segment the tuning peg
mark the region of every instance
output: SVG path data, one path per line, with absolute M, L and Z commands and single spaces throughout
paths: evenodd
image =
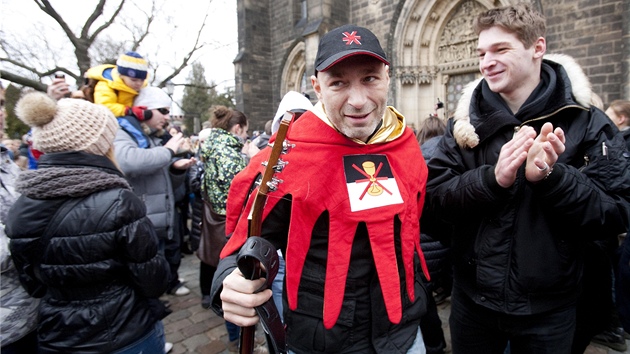
M 278 187 L 277 183 L 275 183 L 271 181 L 270 181 L 266 183 L 268 184 L 267 185 L 270 192 L 276 191 Z
M 275 172 L 281 172 L 286 166 L 289 162 L 288 161 L 284 161 L 280 159 L 279 159 L 277 163 L 273 168 Z
M 269 191 L 273 191 L 277 190 L 279 184 L 284 182 L 283 181 L 283 180 L 273 177 L 271 181 L 267 182 L 267 185 L 269 189 Z
M 282 154 L 285 154 L 289 152 L 291 148 L 294 148 L 295 146 L 296 145 L 291 143 L 287 140 L 284 140 L 283 143 Z
M 282 171 L 284 167 L 288 164 L 288 161 L 284 161 L 280 159 L 279 159 L 276 165 L 273 167 L 276 172 L 278 172 Z M 268 161 L 264 161 L 260 163 L 262 166 L 267 167 L 268 163 Z

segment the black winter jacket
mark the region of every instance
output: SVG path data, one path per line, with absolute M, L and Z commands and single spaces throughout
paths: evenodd
M 31 172 L 31 181 L 40 178 L 25 189 L 10 211 L 6 231 L 11 240 L 10 247 L 22 283 L 32 296 L 43 297 L 40 305 L 38 334 L 40 350 L 45 353 L 109 353 L 137 341 L 152 329 L 154 324 L 163 317 L 163 306 L 157 298 L 165 291 L 169 265 L 158 251 L 158 240 L 143 203 L 130 189 L 122 175 L 107 158 L 80 152 L 44 154 L 40 160 L 39 170 Z M 67 171 L 84 171 L 83 182 L 69 183 Z M 40 238 L 47 228 L 54 235 L 47 243 L 39 245 Z M 74 206 L 66 212 L 56 213 L 66 202 Z M 106 179 L 117 181 L 110 187 L 104 186 Z M 51 171 L 61 171 L 60 175 L 51 178 Z M 123 181 L 126 186 L 120 186 L 117 180 Z M 90 176 L 99 178 L 91 181 Z
M 626 146 L 629 151 L 630 151 L 630 128 L 628 128 L 620 132 L 625 140 L 626 142 Z
M 441 240 L 434 237 L 429 233 L 422 232 L 420 236 L 420 243 L 431 278 L 428 288 L 429 292 L 436 290 L 441 287 L 447 287 L 443 290 L 450 294 L 452 281 L 450 278 L 452 277 L 450 267 L 450 253 L 448 244 L 444 244 L 448 241 L 444 236 Z M 443 136 L 439 135 L 429 139 L 421 145 L 421 150 L 425 161 L 429 161 L 434 153 L 438 143 Z M 444 235 L 449 234 L 448 225 L 440 225 L 439 234 Z
M 454 287 L 460 289 L 476 303 L 499 312 L 522 315 L 539 313 L 575 303 L 581 280 L 583 258 L 589 251 L 583 248 L 587 239 L 619 234 L 628 230 L 628 203 L 630 199 L 630 180 L 629 159 L 622 137 L 602 111 L 589 105 L 590 91 L 588 84 L 577 84 L 581 71 L 567 74 L 567 68 L 546 59 L 542 65 L 546 84 L 536 97 L 531 97 L 516 115 L 509 113 L 491 97 L 486 98 L 483 81 L 464 94 L 469 105 L 458 108 L 455 119 L 450 121 L 445 135 L 428 164 L 429 174 L 425 211 L 453 224 L 452 248 L 454 267 Z M 523 165 L 512 188 L 503 189 L 497 183 L 493 172 L 501 147 L 512 138 L 515 130 L 524 125 L 533 126 L 538 132 L 545 121 L 563 129 L 566 137 L 566 150 L 559 158 L 548 178 L 534 185 L 526 181 Z M 478 138 L 477 144 L 470 142 L 470 134 L 463 134 L 460 128 L 467 125 L 466 117 Z M 587 97 L 587 102 L 577 102 L 575 97 Z M 578 91 L 588 89 L 587 95 Z
M 202 198 L 201 189 L 203 170 L 203 162 L 199 161 L 189 169 L 189 179 L 188 181 L 191 191 L 194 195 L 194 197 L 191 209 L 191 220 L 190 237 L 191 247 L 193 251 L 196 251 L 199 247 L 201 235 L 201 226 L 203 215 L 204 202 Z
M 328 213 L 324 212 L 317 220 L 314 227 L 312 241 L 305 263 L 298 296 L 300 304 L 306 304 L 296 311 L 289 310 L 285 289 L 283 289 L 283 305 L 284 319 L 287 330 L 287 342 L 290 350 L 297 353 L 406 353 L 406 348 L 410 347 L 415 337 L 421 317 L 426 313 L 427 291 L 419 275 L 415 280 L 415 302 L 411 302 L 407 295 L 403 297 L 403 318 L 399 324 L 393 324 L 388 321 L 371 321 L 372 317 L 387 318 L 386 313 L 365 224 L 360 224 L 356 231 L 352 248 L 346 291 L 343 302 L 344 309 L 337 324 L 330 330 L 322 331 L 322 321 L 325 265 L 328 254 L 327 248 L 329 224 Z M 284 251 L 289 224 L 289 218 L 292 205 L 291 195 L 287 195 L 278 203 L 263 222 L 261 235 Z M 211 293 L 213 299 L 212 308 L 218 314 L 222 315 L 220 296 L 223 281 L 236 267 L 236 254 L 222 259 L 214 276 Z M 415 259 L 417 273 L 422 273 L 417 255 Z M 400 222 L 396 219 L 395 233 L 400 233 Z M 405 288 L 405 276 L 401 275 L 401 289 Z M 401 252 L 397 243 L 397 254 Z

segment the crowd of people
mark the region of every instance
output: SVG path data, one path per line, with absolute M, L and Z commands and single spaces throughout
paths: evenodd
M 55 77 L 46 93 L 26 92 L 16 104 L 16 116 L 32 128 L 21 140 L 1 139 L 0 242 L 2 273 L 2 311 L 0 341 L 3 353 L 168 353 L 162 320 L 170 311 L 162 296 L 188 296 L 191 292 L 178 272 L 183 252 L 200 258 L 199 279 L 202 306 L 224 317 L 231 352 L 238 351 L 240 328 L 263 323 L 269 345 L 283 344 L 279 352 L 298 353 L 493 353 L 583 353 L 591 340 L 623 352 L 630 327 L 630 241 L 623 236 L 630 228 L 630 101 L 616 100 L 603 107 L 580 66 L 570 56 L 547 54 L 545 18 L 528 4 L 518 4 L 484 11 L 474 21 L 481 78 L 465 86 L 452 117 L 428 116 L 416 132 L 408 126 L 404 114 L 388 104 L 391 64 L 376 35 L 366 28 L 348 24 L 331 30 L 321 37 L 310 81 L 319 101 L 314 105 L 303 94 L 289 91 L 259 134 L 250 134 L 247 113 L 223 106 L 212 107 L 209 125 L 194 137 L 170 121 L 171 97 L 158 87 L 149 86 L 148 62 L 135 51 L 122 54 L 115 65 L 99 65 L 87 71 L 93 91 L 71 92 L 65 80 Z M 254 203 L 276 140 L 285 144 L 264 204 Z M 436 305 L 451 297 L 450 341 L 446 340 Z M 252 214 L 263 215 L 258 234 L 250 232 Z M 285 111 L 294 114 L 289 128 L 278 134 Z M 249 257 L 257 257 L 261 278 L 247 266 Z

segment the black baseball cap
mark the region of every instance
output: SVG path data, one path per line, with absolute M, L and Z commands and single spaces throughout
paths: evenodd
M 325 34 L 320 41 L 315 62 L 315 72 L 325 71 L 339 62 L 351 56 L 358 55 L 369 55 L 381 61 L 387 65 L 390 65 L 377 37 L 369 29 L 358 26 L 349 24 L 334 29 Z

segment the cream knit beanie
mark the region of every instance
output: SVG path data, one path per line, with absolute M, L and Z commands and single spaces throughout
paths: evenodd
M 79 99 L 64 98 L 57 102 L 42 92 L 31 92 L 23 96 L 15 106 L 16 115 L 25 123 L 32 127 L 33 148 L 46 153 L 76 151 L 83 151 L 97 155 L 105 155 L 111 147 L 118 128 L 116 119 L 109 109 L 104 106 L 91 103 L 85 100 Z

